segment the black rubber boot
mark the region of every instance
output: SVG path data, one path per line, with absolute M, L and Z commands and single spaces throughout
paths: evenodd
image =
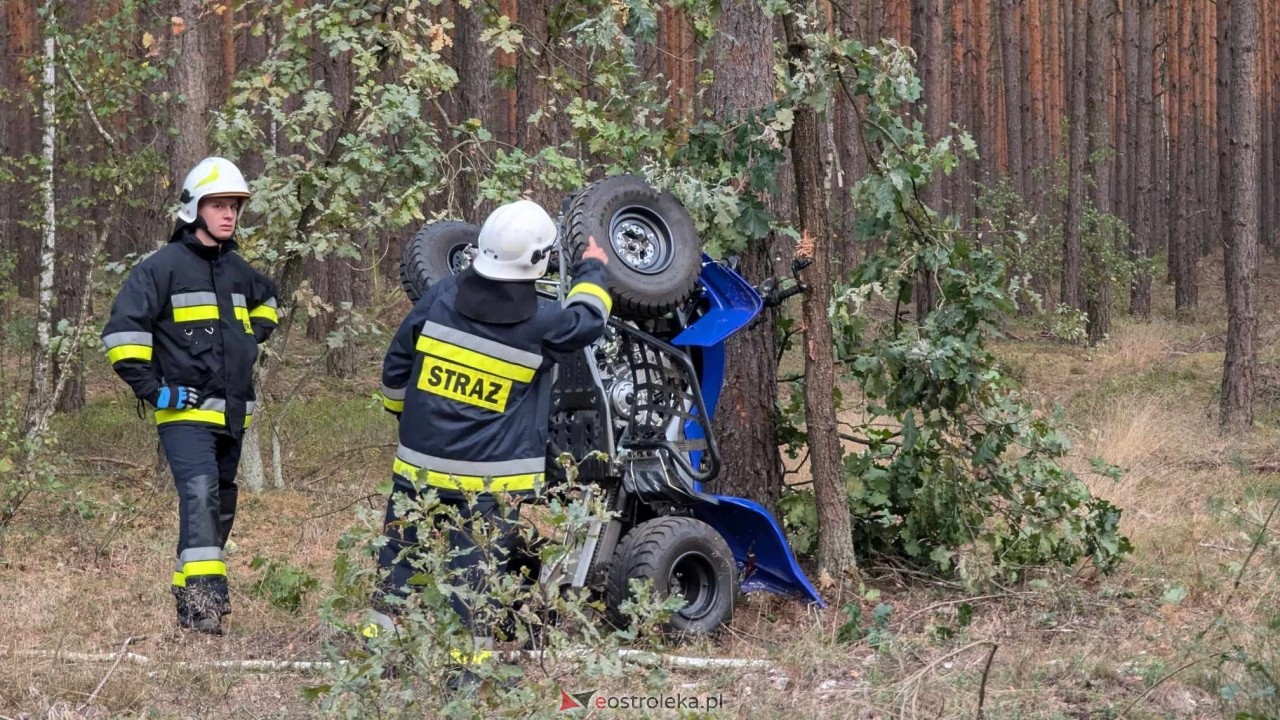
M 190 627 L 199 632 L 212 635 L 222 635 L 221 619 L 224 607 L 229 613 L 229 605 L 226 578 L 219 576 L 200 576 L 198 577 L 188 577 L 186 591 L 187 603 L 192 621 Z
M 176 586 L 171 586 L 171 592 L 175 599 L 178 624 L 180 628 L 189 629 L 194 627 L 195 620 L 192 613 L 188 599 L 188 595 L 185 587 Z

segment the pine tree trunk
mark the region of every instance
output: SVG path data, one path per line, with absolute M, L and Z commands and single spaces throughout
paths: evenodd
M 1132 229 L 1131 260 L 1143 261 L 1150 257 L 1153 241 L 1155 178 L 1155 156 L 1158 151 L 1155 132 L 1156 112 L 1154 106 L 1154 0 L 1137 0 L 1138 23 L 1136 92 L 1137 100 L 1135 141 L 1133 145 L 1135 159 L 1136 221 Z M 1135 317 L 1149 319 L 1151 312 L 1151 273 L 1140 268 L 1131 291 L 1130 310 Z
M 1253 397 L 1255 386 L 1257 328 L 1257 261 L 1259 192 L 1257 180 L 1259 167 L 1258 58 L 1258 0 L 1232 0 L 1230 10 L 1231 29 L 1230 142 L 1233 174 L 1230 234 L 1226 236 L 1224 252 L 1228 326 L 1222 386 L 1221 422 L 1226 432 L 1243 432 L 1253 426 Z
M 480 37 L 484 29 L 483 17 L 474 3 L 469 9 L 455 3 L 455 67 L 459 80 L 456 89 L 458 115 L 453 119 L 455 123 L 473 119 L 479 120 L 481 127 L 491 131 L 495 129 L 495 112 L 493 87 L 493 59 Z M 489 173 L 489 169 L 483 149 L 472 145 L 465 152 L 467 169 L 459 175 L 458 208 L 464 218 L 484 219 L 493 208 L 493 202 L 481 202 L 479 191 L 479 180 Z
M 930 142 L 935 142 L 945 133 L 943 71 L 946 54 L 942 39 L 943 35 L 940 7 L 940 0 L 918 0 L 913 6 L 913 24 L 919 26 L 920 38 L 913 38 L 922 68 L 925 110 L 923 119 L 926 136 Z M 937 304 L 936 277 L 921 265 L 914 291 L 917 319 L 921 321 Z M 940 190 L 943 173 L 939 172 L 927 179 L 921 193 L 922 202 L 942 213 Z
M 26 64 L 34 59 L 39 51 L 37 14 L 35 0 L 11 0 L 5 3 L 7 52 L 1 61 L 7 63 L 12 81 L 5 88 L 13 90 L 15 95 L 11 106 L 15 111 L 5 117 L 4 124 L 8 125 L 13 151 L 11 157 L 21 158 L 29 154 L 36 155 L 39 151 L 38 114 L 31 109 L 38 99 L 29 100 L 31 91 Z M 23 297 L 34 297 L 40 276 L 39 253 L 29 251 L 43 242 L 37 230 L 17 222 L 30 217 L 29 204 L 39 201 L 36 182 L 17 183 L 7 194 L 11 194 L 12 234 L 6 234 L 4 240 L 15 255 L 16 264 L 11 278 Z
M 176 202 L 182 180 L 191 169 L 208 155 L 207 124 L 209 120 L 211 79 L 217 67 L 211 63 L 212 48 L 208 40 L 207 19 L 200 17 L 205 4 L 202 0 L 177 0 L 175 16 L 183 21 L 183 29 L 173 44 L 176 54 L 170 73 L 174 97 L 185 97 L 185 101 L 174 105 L 172 145 L 170 155 L 170 175 L 174 182 L 172 189 L 172 201 Z
M 1120 181 L 1117 186 L 1116 214 L 1132 228 L 1137 225 L 1136 196 L 1138 183 L 1137 172 L 1137 130 L 1139 110 L 1139 57 L 1141 53 L 1139 39 L 1138 0 L 1123 0 L 1124 5 L 1122 14 L 1124 49 L 1123 80 L 1123 103 L 1117 103 L 1124 108 L 1123 123 L 1117 123 L 1117 143 Z
M 1152 246 L 1147 250 L 1151 256 L 1165 251 L 1170 242 L 1171 192 L 1170 177 L 1173 112 L 1171 93 L 1172 79 L 1172 65 L 1170 57 L 1170 44 L 1172 40 L 1170 13 L 1166 3 L 1157 2 L 1154 24 L 1158 34 L 1156 42 L 1158 49 L 1154 63 L 1154 71 L 1157 78 L 1156 85 L 1160 90 L 1155 97 L 1155 136 L 1154 161 L 1156 186 L 1153 195 L 1155 221 L 1154 226 L 1155 233 Z
M 723 452 L 721 479 L 726 492 L 754 500 L 775 511 L 783 483 L 779 444 L 773 419 L 777 384 L 776 320 L 771 310 L 763 320 L 731 338 L 726 345 L 726 379 L 715 417 L 717 436 Z M 757 4 L 748 0 L 729 0 L 723 4 L 710 55 L 716 81 L 706 92 L 707 108 L 719 122 L 730 122 L 770 103 L 772 70 L 771 56 L 758 50 L 772 43 L 773 23 Z M 750 282 L 757 283 L 773 274 L 770 252 L 774 237 L 752 243 L 742 252 L 740 270 Z
M 1088 127 L 1086 99 L 1087 91 L 1086 77 L 1087 57 L 1088 0 L 1075 0 L 1074 13 L 1070 24 L 1071 50 L 1069 101 L 1069 171 L 1066 221 L 1063 236 L 1063 265 L 1061 303 L 1071 308 L 1085 309 L 1082 281 L 1084 255 L 1081 232 L 1084 215 Z
M 1233 171 L 1230 144 L 1232 119 L 1231 114 L 1232 59 L 1234 44 L 1230 1 L 1216 2 L 1217 51 L 1216 66 L 1216 97 L 1215 101 L 1217 125 L 1218 173 L 1217 181 L 1219 201 L 1217 211 L 1217 237 L 1225 244 L 1231 236 L 1231 226 L 1233 214 L 1233 203 L 1236 197 L 1233 188 Z
M 1170 180 L 1173 197 L 1174 226 L 1170 231 L 1169 254 L 1175 288 L 1175 311 L 1184 315 L 1198 304 L 1198 288 L 1196 269 L 1199 252 L 1193 230 L 1194 215 L 1192 211 L 1193 191 L 1190 178 L 1195 171 L 1194 124 L 1194 81 L 1191 61 L 1192 47 L 1192 20 L 1190 0 L 1183 0 L 1178 11 L 1178 53 L 1177 67 L 1172 69 L 1176 74 L 1178 124 L 1175 171 Z
M 1049 163 L 1048 136 L 1048 124 L 1054 121 L 1048 110 L 1047 96 L 1049 80 L 1048 69 L 1051 61 L 1048 54 L 1047 30 L 1052 30 L 1044 20 L 1049 0 L 1034 0 L 1030 3 L 1026 18 L 1030 28 L 1030 51 L 1027 71 L 1031 93 L 1030 114 L 1027 121 L 1028 143 L 1030 150 L 1026 159 L 1030 181 L 1032 186 L 1030 202 L 1037 213 L 1045 212 L 1046 184 L 1040 181 L 1034 171 L 1041 171 Z
M 995 183 L 999 178 L 999 114 L 994 111 L 998 96 L 995 91 L 997 84 L 991 75 L 989 50 L 992 42 L 991 30 L 994 11 L 988 0 L 974 0 L 972 21 L 976 23 L 976 40 L 973 54 L 975 84 L 974 103 L 971 111 L 976 123 L 976 138 L 981 149 L 979 179 L 985 183 Z
M 860 254 L 860 243 L 855 232 L 856 219 L 851 191 L 855 183 L 864 176 L 868 168 L 859 140 L 860 131 L 852 99 L 842 92 L 836 92 L 833 98 L 834 116 L 835 153 L 833 157 L 838 164 L 833 185 L 833 210 L 839 213 L 832 226 L 840 239 L 841 276 L 846 276 L 858 265 Z M 859 27 L 859 20 L 865 16 L 863 12 L 850 12 L 838 15 L 841 31 L 845 37 L 865 40 L 866 31 Z M 873 4 L 868 0 L 859 0 L 859 4 Z
M 1038 192 L 1032 181 L 1032 170 L 1035 166 L 1034 136 L 1032 110 L 1034 77 L 1036 70 L 1032 52 L 1033 48 L 1031 26 L 1037 23 L 1031 13 L 1033 0 L 1019 0 L 1014 12 L 1017 18 L 1019 59 L 1018 66 L 1020 72 L 1018 115 L 1021 128 L 1022 146 L 1022 168 L 1020 173 L 1025 187 L 1024 202 L 1033 203 Z
M 819 530 L 818 564 L 820 572 L 838 578 L 858 579 L 857 561 L 854 553 L 848 497 L 842 477 L 841 455 L 833 390 L 836 386 L 833 338 L 827 311 L 831 295 L 830 263 L 834 249 L 826 214 L 828 205 L 825 188 L 819 116 L 813 106 L 804 103 L 796 109 L 791 141 L 800 229 L 804 241 L 797 249 L 797 256 L 809 256 L 814 260 L 802 276 L 810 288 L 803 300 L 806 418 L 811 468 L 818 510 Z M 787 42 L 802 63 L 809 52 L 796 28 L 794 15 L 783 16 Z
M 1089 154 L 1086 165 L 1088 177 L 1093 181 L 1091 200 L 1095 212 L 1099 215 L 1112 212 L 1112 181 L 1113 177 L 1111 140 L 1109 122 L 1108 94 L 1111 86 L 1111 63 L 1087 62 L 1087 91 L 1086 110 L 1088 117 Z M 1088 335 L 1090 344 L 1097 344 L 1109 334 L 1111 323 L 1111 309 L 1113 288 L 1101 249 L 1095 242 L 1088 261 L 1093 281 L 1087 291 Z M 1109 0 L 1089 0 L 1087 37 L 1089 47 L 1098 57 L 1110 58 L 1110 35 L 1108 27 Z M 1111 242 L 1111 238 L 1104 238 L 1103 242 Z M 1095 227 L 1095 233 L 1103 232 Z
M 0 193 L 0 253 L 13 256 L 19 248 L 14 235 L 21 209 L 11 185 L 10 191 Z M 13 71 L 13 32 L 10 26 L 10 12 L 0 12 L 0 90 L 9 91 L 17 87 L 19 75 Z M 0 92 L 0 117 L 4 117 L 4 122 L 0 122 L 0 157 L 20 157 L 15 140 L 17 104 L 8 92 Z M 3 281 L 15 284 L 17 280 L 11 272 L 4 275 Z
M 1025 198 L 1027 189 L 1024 174 L 1022 116 L 1020 111 L 1022 75 L 1020 67 L 1019 33 L 1017 18 L 1017 0 L 1001 0 L 1000 27 L 1001 49 L 1008 158 L 1007 170 L 1016 191 Z

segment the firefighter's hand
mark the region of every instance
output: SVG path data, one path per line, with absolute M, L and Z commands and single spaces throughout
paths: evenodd
M 608 256 L 598 244 L 593 236 L 588 236 L 588 247 L 582 253 L 582 259 L 594 259 L 600 261 L 603 265 L 607 266 L 609 262 Z
M 194 388 L 187 386 L 170 384 L 161 386 L 147 399 L 156 409 L 164 410 L 185 409 L 190 409 L 198 407 L 201 399 L 198 391 Z

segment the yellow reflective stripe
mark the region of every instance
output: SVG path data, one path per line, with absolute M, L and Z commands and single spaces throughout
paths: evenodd
M 404 400 L 393 400 L 383 395 L 382 402 L 385 409 L 395 412 L 403 412 L 404 406 Z
M 469 664 L 472 665 L 484 663 L 490 659 L 493 655 L 493 650 L 480 650 L 473 653 L 467 653 L 456 649 L 450 650 L 451 659 L 456 663 L 465 665 Z
M 204 560 L 185 563 L 183 567 L 183 574 L 188 578 L 195 576 L 226 576 L 226 566 L 224 561 L 218 560 Z
M 235 317 L 240 320 L 246 333 L 252 333 L 252 330 L 250 322 L 250 314 L 247 308 L 240 306 L 235 306 L 234 311 Z
M 491 478 L 463 475 L 454 475 L 427 470 L 427 472 L 396 457 L 393 466 L 394 472 L 404 477 L 435 487 L 451 490 L 457 490 L 473 492 L 509 492 L 532 491 L 542 478 L 542 474 L 525 474 L 502 476 L 496 476 Z
M 157 410 L 155 414 L 157 425 L 171 422 L 188 421 L 200 422 L 219 425 L 226 425 L 225 412 L 214 410 L 186 409 L 184 410 Z
M 180 307 L 174 307 L 174 322 L 187 322 L 205 320 L 215 320 L 220 318 L 217 305 L 196 305 L 198 306 Z
M 186 587 L 186 582 L 185 575 L 183 572 L 179 572 L 175 571 L 172 578 L 172 585 L 178 587 Z
M 155 415 L 157 424 L 162 424 L 174 422 L 198 422 L 222 426 L 226 426 L 226 417 L 224 411 L 199 409 L 187 409 L 183 410 L 156 410 Z M 252 414 L 247 413 L 244 419 L 244 428 L 250 427 L 252 419 Z
M 571 297 L 576 294 L 587 294 L 595 297 L 603 302 L 607 312 L 611 314 L 612 306 L 612 299 L 607 290 L 600 286 L 589 282 L 579 282 L 573 286 L 566 297 Z
M 524 383 L 530 383 L 536 374 L 536 369 L 526 367 L 426 336 L 419 336 L 416 347 L 420 352 L 442 358 L 504 378 Z
M 268 305 L 259 305 L 249 312 L 250 317 L 269 321 L 278 324 L 279 318 L 277 309 Z
M 219 164 L 215 162 L 213 164 L 211 172 L 203 179 L 196 184 L 193 189 L 197 189 L 203 186 L 219 180 Z
M 121 345 L 111 348 L 108 352 L 109 361 L 113 364 L 125 360 L 139 360 L 150 362 L 153 356 L 153 349 L 151 346 L 137 345 Z

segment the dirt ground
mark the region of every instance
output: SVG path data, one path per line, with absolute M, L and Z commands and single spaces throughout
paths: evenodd
M 718 637 L 671 650 L 682 655 L 771 659 L 773 670 L 670 671 L 665 692 L 722 696 L 725 706 L 700 716 L 856 718 L 974 717 L 1001 718 L 1163 718 L 1270 717 L 1280 705 L 1264 696 L 1249 660 L 1267 670 L 1280 655 L 1280 517 L 1259 534 L 1280 491 L 1280 358 L 1277 346 L 1278 268 L 1268 260 L 1263 281 L 1257 430 L 1249 437 L 1221 437 L 1215 423 L 1225 321 L 1215 269 L 1203 267 L 1200 311 L 1174 322 L 1168 288 L 1160 287 L 1157 317 L 1145 325 L 1119 318 L 1109 342 L 1092 350 L 1055 343 L 1030 326 L 1010 328 L 1017 339 L 998 342 L 998 354 L 1044 410 L 1061 404 L 1075 445 L 1070 464 L 1084 475 L 1095 456 L 1124 468 L 1120 482 L 1089 474 L 1091 488 L 1124 509 L 1123 528 L 1136 550 L 1118 573 L 1103 577 L 1089 567 L 1046 572 L 1014 586 L 977 588 L 875 564 L 863 568 L 869 584 L 858 594 L 825 589 L 832 602 L 823 612 L 771 596 L 743 597 L 730 627 Z M 87 410 L 57 421 L 62 449 L 77 459 L 61 469 L 62 491 L 33 498 L 0 536 L 0 717 L 312 717 L 319 707 L 300 690 L 321 681 L 317 674 L 193 666 L 219 660 L 320 660 L 333 633 L 317 616 L 339 536 L 353 523 L 355 506 L 381 504 L 373 489 L 386 477 L 395 438 L 371 397 L 377 385 L 377 349 L 370 348 L 364 369 L 351 381 L 323 380 L 299 364 L 289 371 L 295 401 L 280 423 L 285 488 L 244 494 L 228 564 L 235 609 L 224 638 L 193 637 L 176 632 L 168 587 L 177 517 L 170 481 L 156 472 L 154 431 L 103 366 L 91 372 Z M 286 561 L 319 580 L 296 615 L 275 606 L 251 588 L 261 572 L 249 566 L 256 556 Z M 852 643 L 838 639 L 845 603 L 857 604 L 868 619 L 882 606 L 877 633 Z M 603 711 L 592 717 L 675 717 L 677 710 Z M 561 698 L 550 696 L 517 716 L 554 716 Z M 615 679 L 618 694 L 643 688 L 641 669 Z M 117 652 L 126 647 L 141 657 L 115 664 L 82 657 Z

